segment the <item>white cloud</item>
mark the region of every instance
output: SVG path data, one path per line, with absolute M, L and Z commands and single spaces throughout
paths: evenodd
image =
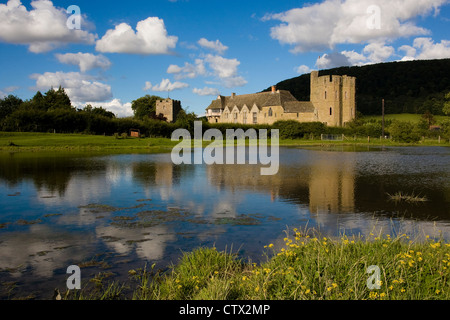
M 317 59 L 316 66 L 320 69 L 326 69 L 344 66 L 353 66 L 358 65 L 358 66 L 370 64 L 379 63 L 385 61 L 395 54 L 395 50 L 392 46 L 388 46 L 381 42 L 373 42 L 366 45 L 361 53 L 355 52 L 354 50 L 350 51 L 333 52 L 328 54 L 325 54 Z
M 85 72 L 92 69 L 96 68 L 107 69 L 112 65 L 109 59 L 102 55 L 96 55 L 89 53 L 84 53 L 78 52 L 80 53 L 55 54 L 55 55 L 59 62 L 67 64 L 75 65 L 79 66 L 81 72 Z
M 311 70 L 308 66 L 304 65 L 301 65 L 299 66 L 294 69 L 297 73 L 302 74 L 310 73 L 311 71 Z
M 263 20 L 278 20 L 282 23 L 271 28 L 271 37 L 283 44 L 288 44 L 293 46 L 292 52 L 296 53 L 312 50 L 323 50 L 327 48 L 334 48 L 337 44 L 352 43 L 367 43 L 379 41 L 393 40 L 397 38 L 428 34 L 429 30 L 416 25 L 416 17 L 425 16 L 433 12 L 437 13 L 439 9 L 448 0 L 424 0 L 418 1 L 396 0 L 326 0 L 322 2 L 293 9 L 282 13 L 266 15 Z M 373 18 L 374 13 L 367 10 L 375 3 L 379 11 L 380 28 L 370 28 L 367 23 Z
M 325 54 L 318 58 L 316 62 L 316 66 L 320 69 L 326 69 L 344 66 L 350 66 L 349 58 L 347 56 L 340 52 L 331 52 L 333 53 Z
M 217 96 L 220 94 L 219 90 L 215 88 L 205 87 L 203 89 L 195 88 L 193 89 L 193 93 L 197 94 L 201 96 L 208 96 L 212 95 L 213 96 Z
M 241 63 L 236 59 L 229 59 L 216 55 L 207 54 L 205 60 L 213 70 L 215 75 L 216 75 L 220 78 L 228 78 L 236 76 L 238 67 Z
M 184 66 L 182 67 L 175 65 L 170 65 L 167 70 L 167 73 L 171 74 L 175 74 L 175 79 L 178 80 L 185 78 L 189 78 L 192 79 L 198 77 L 196 76 L 205 75 L 207 74 L 203 59 L 196 59 L 195 61 L 195 65 L 186 62 Z
M 413 47 L 409 47 L 407 51 L 406 50 L 407 55 L 411 55 L 415 59 L 421 60 L 432 59 L 441 59 L 450 58 L 450 40 L 443 40 L 439 43 L 435 43 L 431 38 L 416 38 L 413 43 Z M 403 46 L 403 50 L 405 49 Z
M 368 59 L 373 63 L 377 63 L 385 61 L 395 53 L 395 49 L 391 46 L 386 46 L 384 43 L 380 42 L 375 42 L 368 44 L 363 50 L 364 53 L 368 55 Z
M 171 49 L 175 48 L 179 37 L 173 36 L 169 36 L 165 27 L 164 21 L 156 17 L 150 17 L 137 23 L 136 33 L 131 26 L 125 23 L 122 23 L 118 25 L 113 29 L 108 30 L 104 36 L 96 42 L 96 50 L 102 52 L 140 54 L 150 55 L 151 54 L 169 54 Z
M 152 85 L 151 82 L 146 82 L 144 87 L 143 90 L 145 91 L 150 90 L 159 92 L 172 91 L 181 89 L 189 87 L 190 86 L 186 83 L 179 82 L 177 81 L 173 83 L 168 79 L 162 79 L 161 83 L 160 83 L 156 85 Z
M 118 117 L 129 117 L 134 115 L 133 111 L 131 107 L 132 104 L 130 102 L 124 103 L 122 103 L 120 99 L 112 99 L 114 100 L 103 102 L 88 102 L 84 103 L 83 108 L 85 104 L 90 104 L 94 107 L 102 107 L 107 110 L 112 112 Z
M 218 40 L 214 41 L 210 41 L 204 38 L 201 38 L 198 42 L 199 45 L 204 48 L 210 49 L 217 52 L 218 54 L 222 55 L 228 48 L 228 47 L 224 45 Z
M 111 88 L 109 85 L 96 81 L 90 76 L 76 72 L 68 72 L 70 73 L 58 72 L 53 73 L 49 72 L 42 74 L 33 74 L 29 77 L 36 80 L 36 84 L 35 89 L 43 91 L 48 91 L 51 87 L 56 88 L 60 86 L 64 88 L 67 94 L 73 103 L 76 103 L 88 101 L 105 101 L 112 98 Z
M 91 44 L 95 43 L 97 36 L 82 29 L 88 23 L 83 15 L 81 15 L 81 30 L 69 29 L 66 24 L 69 16 L 65 9 L 54 7 L 52 2 L 47 0 L 38 0 L 30 2 L 32 9 L 28 11 L 26 7 L 22 5 L 21 0 L 10 0 L 5 4 L 0 4 L 0 41 L 11 43 L 28 45 L 31 52 L 40 53 L 50 51 L 65 44 L 72 43 L 80 43 Z
M 214 75 L 219 78 L 224 86 L 228 88 L 243 86 L 248 83 L 242 76 L 238 76 L 238 67 L 241 63 L 236 59 L 229 59 L 216 55 L 207 54 L 205 60 L 209 66 L 212 70 Z

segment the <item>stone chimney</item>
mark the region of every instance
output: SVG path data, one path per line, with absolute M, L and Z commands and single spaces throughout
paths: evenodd
M 237 93 L 232 93 L 231 96 L 231 98 L 235 98 L 236 94 Z
M 272 93 L 275 93 L 276 91 L 276 86 L 274 85 L 270 88 L 272 89 Z

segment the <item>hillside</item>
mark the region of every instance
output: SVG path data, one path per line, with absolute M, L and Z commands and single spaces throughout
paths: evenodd
M 357 78 L 357 110 L 365 115 L 381 114 L 381 99 L 385 98 L 385 109 L 387 114 L 398 113 L 417 113 L 422 114 L 427 110 L 436 115 L 441 115 L 445 93 L 450 92 L 450 58 L 440 60 L 427 60 L 383 63 L 363 66 L 342 67 L 319 71 L 319 76 L 326 75 L 349 75 Z M 279 82 L 277 88 L 283 90 L 289 90 L 299 101 L 308 101 L 310 92 L 310 74 L 300 76 Z M 263 91 L 269 91 L 269 88 Z

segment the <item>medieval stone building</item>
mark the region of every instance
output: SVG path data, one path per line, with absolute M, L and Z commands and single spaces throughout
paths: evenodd
M 179 100 L 165 99 L 163 100 L 157 100 L 156 103 L 156 114 L 157 116 L 162 115 L 167 119 L 167 122 L 172 123 L 176 121 L 177 119 L 178 113 L 182 110 L 181 103 Z
M 214 123 L 266 124 L 271 124 L 280 120 L 295 120 L 301 122 L 322 122 L 330 126 L 343 126 L 356 117 L 356 78 L 347 76 L 319 76 L 317 71 L 313 71 L 311 75 L 310 94 L 310 101 L 298 101 L 289 91 L 277 90 L 274 85 L 271 92 L 266 92 L 242 95 L 220 96 L 210 104 L 206 110 L 206 116 L 209 122 Z

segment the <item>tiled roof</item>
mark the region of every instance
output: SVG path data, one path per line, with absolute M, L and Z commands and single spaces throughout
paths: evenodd
M 262 107 L 273 106 L 282 106 L 285 110 L 285 112 L 314 112 L 314 108 L 311 102 L 299 102 L 289 91 L 283 90 L 279 90 L 275 92 L 266 92 L 251 94 L 228 96 L 220 96 L 210 104 L 207 109 L 224 109 L 228 106 L 230 110 L 236 106 L 240 111 L 245 104 L 250 110 L 255 104 L 261 110 Z

